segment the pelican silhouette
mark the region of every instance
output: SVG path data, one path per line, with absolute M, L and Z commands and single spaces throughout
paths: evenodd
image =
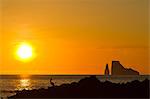
M 52 77 L 50 80 L 50 84 L 54 87 L 55 85 L 53 81 L 52 83 Z

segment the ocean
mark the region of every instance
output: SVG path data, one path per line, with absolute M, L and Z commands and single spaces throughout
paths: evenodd
M 43 88 L 47 88 L 52 85 L 50 85 L 50 80 L 52 77 L 52 81 L 56 84 L 54 85 L 60 85 L 64 83 L 78 82 L 79 80 L 83 78 L 88 77 L 88 75 L 31 75 L 27 77 L 23 77 L 18 75 L 0 75 L 0 97 L 4 97 L 3 98 L 11 96 L 16 94 L 15 91 L 20 90 L 29 90 Z M 107 77 L 103 75 L 98 75 L 96 76 L 100 81 L 105 82 L 103 81 L 108 80 L 114 83 L 123 83 L 130 82 L 134 80 L 138 80 L 141 81 L 147 78 L 148 79 L 150 79 L 150 75 L 146 75 L 132 76 L 111 76 Z

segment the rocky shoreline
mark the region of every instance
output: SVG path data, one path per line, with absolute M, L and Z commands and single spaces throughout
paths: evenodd
M 18 91 L 17 90 L 16 95 L 9 97 L 8 98 L 8 99 L 21 98 L 149 98 L 149 85 L 150 81 L 147 79 L 146 79 L 143 81 L 133 80 L 135 81 L 124 83 L 113 83 L 108 81 L 102 82 L 97 79 L 96 76 L 91 76 L 82 79 L 78 82 L 74 82 L 69 84 L 63 84 L 59 86 L 56 86 L 48 87 L 48 89 L 41 88 L 41 89 L 26 90 Z

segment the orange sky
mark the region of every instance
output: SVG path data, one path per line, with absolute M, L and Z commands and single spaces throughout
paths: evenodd
M 111 60 L 119 60 L 125 67 L 132 68 L 139 71 L 141 75 L 142 74 L 150 74 L 150 65 L 148 60 L 149 50 L 150 52 L 148 38 L 149 38 L 148 31 L 148 0 L 0 0 L 0 30 L 0 74 L 67 74 L 103 74 L 106 63 L 108 63 L 111 69 Z M 14 52 L 18 43 L 22 42 L 25 41 L 29 43 L 34 47 L 36 53 L 36 57 L 29 62 L 24 63 L 15 59 Z

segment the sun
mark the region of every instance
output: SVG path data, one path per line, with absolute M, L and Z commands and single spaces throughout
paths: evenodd
M 31 59 L 33 56 L 33 48 L 29 43 L 23 42 L 18 46 L 16 53 L 16 55 L 18 59 L 23 61 Z
M 22 44 L 18 49 L 17 54 L 21 59 L 26 59 L 32 57 L 32 47 L 26 44 Z

